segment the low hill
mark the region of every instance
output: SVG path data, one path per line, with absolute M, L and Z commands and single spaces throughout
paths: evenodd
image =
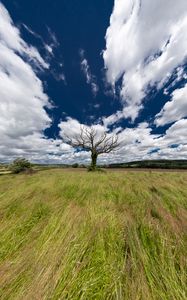
M 107 167 L 112 168 L 150 168 L 169 169 L 187 169 L 187 160 L 146 160 L 142 161 L 136 161 L 124 163 L 111 164 Z

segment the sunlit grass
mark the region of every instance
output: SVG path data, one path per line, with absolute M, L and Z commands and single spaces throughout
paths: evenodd
M 186 274 L 187 270 L 186 257 L 187 241 L 186 237 L 187 223 L 187 173 L 138 172 L 128 171 L 101 173 L 91 173 L 75 171 L 49 170 L 30 175 L 4 175 L 0 177 L 0 299 L 7 299 L 105 299 L 119 299 L 136 300 L 140 299 L 177 300 L 187 299 L 187 287 Z

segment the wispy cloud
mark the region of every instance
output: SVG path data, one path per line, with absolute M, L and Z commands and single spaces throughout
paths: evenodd
M 88 61 L 85 56 L 85 52 L 82 48 L 80 51 L 81 63 L 81 69 L 83 72 L 85 76 L 87 84 L 89 84 L 91 87 L 92 92 L 94 96 L 96 96 L 99 90 L 98 84 L 97 83 L 96 78 L 91 72 L 90 67 Z
M 22 24 L 25 29 L 33 36 L 37 39 L 39 39 L 41 43 L 43 48 L 45 49 L 47 53 L 45 57 L 45 61 L 47 61 L 49 65 L 50 65 L 52 61 L 54 65 L 55 63 L 55 67 L 51 68 L 49 68 L 49 73 L 53 76 L 56 81 L 61 81 L 65 84 L 67 84 L 64 72 L 63 71 L 63 64 L 64 63 L 56 61 L 58 60 L 54 52 L 60 45 L 54 32 L 48 27 L 47 26 L 48 36 L 48 40 L 49 41 L 45 42 L 42 36 L 32 30 L 31 28 L 24 24 Z
M 54 50 L 59 47 L 60 44 L 59 43 L 57 39 L 56 35 L 48 26 L 46 27 L 48 32 L 48 41 L 45 41 L 43 37 L 39 34 L 31 29 L 28 25 L 24 24 L 22 24 L 22 25 L 27 32 L 28 32 L 37 39 L 40 40 L 40 41 L 43 46 L 50 56 L 54 56 Z

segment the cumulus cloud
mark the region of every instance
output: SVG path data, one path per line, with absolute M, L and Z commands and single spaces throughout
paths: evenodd
M 153 21 L 148 15 L 149 2 L 144 0 L 142 6 L 137 6 L 138 1 L 134 0 L 132 7 L 130 0 L 124 1 L 117 0 L 115 6 L 107 34 L 107 48 L 104 55 L 107 68 L 108 79 L 113 85 L 122 75 L 123 79 L 121 90 L 124 103 L 124 109 L 115 113 L 111 116 L 103 119 L 101 124 L 93 125 L 100 135 L 106 130 L 108 134 L 117 133 L 121 144 L 120 149 L 110 155 L 104 154 L 99 157 L 99 163 L 109 163 L 142 159 L 171 158 L 187 158 L 187 128 L 185 96 L 186 92 L 186 85 L 171 94 L 171 99 L 156 117 L 155 121 L 158 126 L 174 122 L 163 135 L 154 134 L 148 123 L 144 122 L 133 128 L 124 129 L 119 127 L 110 132 L 109 126 L 115 123 L 121 118 L 128 116 L 135 118 L 142 104 L 142 100 L 146 92 L 146 87 L 155 84 L 159 87 L 163 85 L 177 65 L 176 81 L 185 75 L 182 66 L 177 66 L 182 63 L 186 52 L 185 43 L 186 31 L 183 32 L 184 41 L 180 44 L 182 26 L 185 22 L 185 18 L 181 8 L 185 11 L 187 1 L 178 0 L 179 8 L 177 9 L 173 0 L 169 8 L 170 14 L 163 9 L 166 1 L 155 1 L 151 3 L 156 11 L 157 3 L 161 4 Z M 51 107 L 50 99 L 45 92 L 42 83 L 38 76 L 38 70 L 43 71 L 49 68 L 49 64 L 41 56 L 37 49 L 29 45 L 24 41 L 5 7 L 0 2 L 0 126 L 0 161 L 8 161 L 18 156 L 23 156 L 35 162 L 52 163 L 71 163 L 75 162 L 90 163 L 90 153 L 83 151 L 77 151 L 67 144 L 66 136 L 71 137 L 80 132 L 80 121 L 68 117 L 59 123 L 60 135 L 58 139 L 47 139 L 44 133 L 45 129 L 51 126 L 52 121 L 45 109 Z M 94 94 L 98 92 L 95 78 L 92 74 L 87 59 L 82 51 L 81 66 L 87 82 L 91 87 Z M 124 31 L 128 23 L 128 33 L 131 34 L 127 40 L 127 45 L 118 43 L 117 48 L 113 42 L 113 27 L 115 23 L 118 28 L 115 39 L 125 38 Z M 146 46 L 143 26 L 148 26 L 147 21 L 150 27 L 150 32 L 145 30 L 148 35 Z M 126 46 L 129 50 L 133 42 L 138 46 L 127 52 L 127 58 L 123 54 Z M 157 18 L 164 19 L 169 18 L 168 23 L 157 24 Z M 153 30 L 151 26 L 155 22 L 155 36 L 152 40 Z M 136 21 L 140 22 L 140 29 L 136 26 Z M 183 49 L 183 56 L 179 50 L 179 46 Z M 56 40 L 51 32 L 54 45 Z M 130 21 L 133 15 L 134 21 Z M 168 39 L 168 31 L 170 34 Z
M 107 75 L 107 79 L 113 86 L 122 77 L 121 92 L 121 98 L 124 106 L 123 117 L 129 117 L 133 120 L 137 117 L 140 111 L 143 107 L 143 100 L 149 92 L 150 88 L 155 87 L 159 90 L 171 77 L 171 76 L 180 65 L 180 72 L 184 72 L 182 66 L 186 60 L 187 54 L 187 0 L 181 0 L 177 1 L 173 0 L 151 0 L 129 0 L 125 1 L 121 0 L 115 0 L 114 10 L 111 16 L 109 27 L 106 34 L 106 49 L 103 54 Z
M 70 138 L 71 139 L 77 135 L 80 134 L 81 129 L 84 125 L 84 127 L 89 129 L 91 127 L 89 126 L 84 124 L 82 124 L 77 120 L 70 117 L 67 117 L 65 121 L 61 121 L 58 126 L 59 126 L 60 130 L 60 135 L 65 141 Z M 96 124 L 91 126 L 94 130 L 95 129 L 98 135 L 98 139 L 105 131 L 109 131 L 107 127 L 106 127 L 101 124 Z
M 60 130 L 60 135 L 64 143 L 68 143 L 70 139 L 75 142 L 75 137 L 79 135 L 81 131 L 82 127 L 87 128 L 88 130 L 92 127 L 96 132 L 95 141 L 99 141 L 101 137 L 102 137 L 104 132 L 107 132 L 107 136 L 110 137 L 114 132 L 109 132 L 109 129 L 102 124 L 95 124 L 91 126 L 85 125 L 87 124 L 82 124 L 77 120 L 70 117 L 66 117 L 65 121 L 61 121 L 58 126 L 59 126 Z M 80 163 L 89 164 L 91 159 L 90 158 L 90 153 L 87 151 L 79 149 L 79 151 L 74 150 L 76 151 L 73 152 L 73 148 L 71 147 L 72 151 L 70 155 L 69 156 L 68 161 L 71 160 L 71 162 L 75 162 L 75 161 Z M 105 155 L 101 155 L 101 159 L 98 160 L 102 163 L 104 163 L 107 156 Z
M 104 131 L 110 134 L 117 134 L 120 144 L 120 148 L 113 153 L 107 154 L 103 154 L 98 158 L 98 162 L 102 164 L 136 160 L 153 159 L 187 159 L 187 152 L 185 152 L 187 147 L 187 120 L 183 119 L 176 122 L 162 135 L 153 133 L 147 122 L 140 123 L 137 127 L 133 128 L 124 128 L 119 127 L 115 129 L 111 132 L 106 124 L 98 124 L 93 126 L 98 132 L 98 138 Z M 67 137 L 71 139 L 80 133 L 81 126 L 84 126 L 79 121 L 71 118 L 67 117 L 65 121 L 60 122 L 59 126 L 60 130 L 60 135 L 65 142 L 67 141 Z M 90 154 L 80 150 L 79 155 L 79 161 L 83 162 L 84 158 L 87 157 L 86 163 L 90 161 Z M 75 155 L 76 153 L 71 152 L 71 160 L 74 156 L 74 160 L 77 161 L 78 157 Z M 88 128 L 90 127 L 86 125 Z
M 99 88 L 96 81 L 96 77 L 91 73 L 90 67 L 88 61 L 85 57 L 85 52 L 82 48 L 80 51 L 81 61 L 81 69 L 83 72 L 85 76 L 87 84 L 89 84 L 91 87 L 92 92 L 94 96 L 96 96 L 99 90 Z
M 0 2 L 0 100 L 0 135 L 1 139 L 0 150 L 0 159 L 5 161 L 13 158 L 17 156 L 25 156 L 35 160 L 44 159 L 46 154 L 59 152 L 58 142 L 51 139 L 47 140 L 42 132 L 51 125 L 51 120 L 46 111 L 45 107 L 51 108 L 50 100 L 45 92 L 41 81 L 36 74 L 36 70 L 40 69 L 41 71 L 48 68 L 48 64 L 43 59 L 37 49 L 27 44 L 22 38 L 19 30 L 15 27 L 9 14 L 5 7 Z
M 172 93 L 171 97 L 171 101 L 168 101 L 164 106 L 160 112 L 160 113 L 156 115 L 155 124 L 158 126 L 162 126 L 166 124 L 168 124 L 181 119 L 187 116 L 187 83 L 183 88 L 177 89 Z
M 107 126 L 107 127 L 116 123 L 121 119 L 125 117 L 125 113 L 124 110 L 120 111 L 120 110 L 111 115 L 107 117 L 103 117 L 102 120 L 105 126 Z
M 140 124 L 135 128 L 130 128 L 122 129 L 119 134 L 119 138 L 121 142 L 121 146 L 119 150 L 111 157 L 107 157 L 110 162 L 116 161 L 120 162 L 123 161 L 141 160 L 148 159 L 187 159 L 187 153 L 186 151 L 187 147 L 187 120 L 183 119 L 176 122 L 168 129 L 164 135 L 154 134 L 149 126 L 146 122 Z

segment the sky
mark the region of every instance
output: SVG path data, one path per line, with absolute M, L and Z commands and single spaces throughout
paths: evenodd
M 100 155 L 98 162 L 104 164 L 149 159 L 187 159 L 187 0 L 181 0 L 80 0 L 34 0 L 30 1 L 20 0 L 0 0 L 0 162 L 9 162 L 18 157 L 24 157 L 35 163 L 71 164 L 76 162 L 90 164 L 90 153 L 73 148 L 67 143 L 66 136 L 72 137 L 80 132 L 80 126 L 94 127 L 100 135 L 105 132 L 118 135 L 120 146 L 114 153 Z

